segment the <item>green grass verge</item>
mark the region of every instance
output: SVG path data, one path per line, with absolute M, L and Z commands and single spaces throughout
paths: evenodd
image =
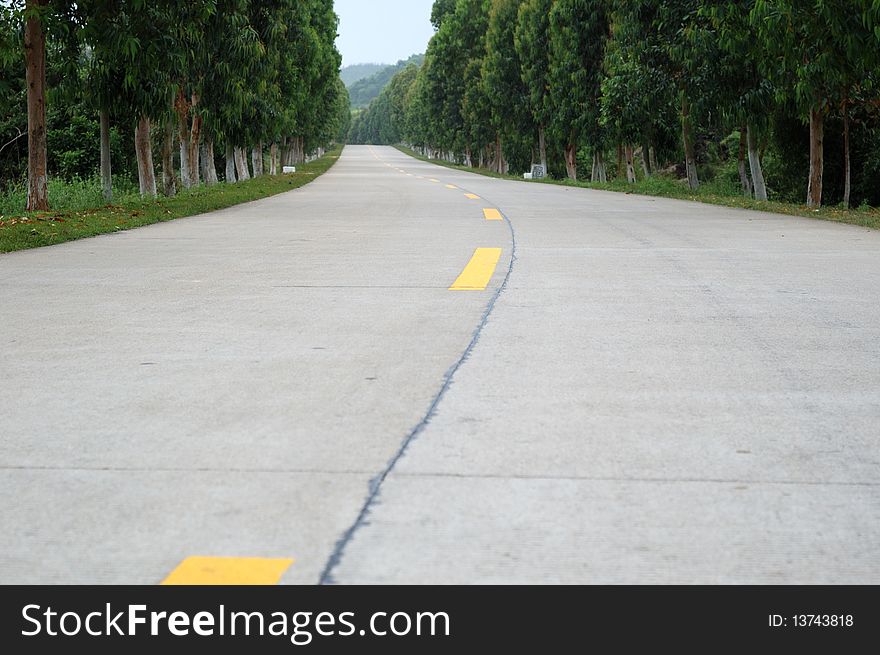
M 805 217 L 856 225 L 880 230 L 880 210 L 873 208 L 844 209 L 839 207 L 823 207 L 819 209 L 812 209 L 802 205 L 772 201 L 758 201 L 738 195 L 718 193 L 716 186 L 709 182 L 695 192 L 677 180 L 662 176 L 654 176 L 640 180 L 633 184 L 620 180 L 604 183 L 551 179 L 534 181 L 530 183 L 555 184 L 565 186 L 589 188 L 631 194 L 673 198 L 723 206 Z M 403 146 L 394 146 L 400 151 L 419 160 L 446 167 L 500 179 L 523 181 L 522 177 L 500 174 L 427 158 Z
M 312 181 L 332 167 L 338 159 L 342 150 L 341 145 L 327 152 L 324 157 L 306 164 L 297 165 L 297 173 L 273 176 L 266 175 L 246 181 L 228 185 L 202 186 L 182 192 L 171 198 L 143 199 L 136 195 L 124 195 L 116 204 L 83 208 L 83 203 L 75 200 L 65 203 L 61 201 L 58 209 L 47 212 L 0 213 L 0 253 L 51 245 L 82 238 L 125 230 L 204 213 L 271 196 L 298 188 Z M 0 202 L 0 211 L 9 210 Z M 50 203 L 54 199 L 50 188 Z

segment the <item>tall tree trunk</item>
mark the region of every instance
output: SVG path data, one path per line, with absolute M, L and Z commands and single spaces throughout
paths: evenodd
M 754 191 L 754 197 L 758 200 L 766 201 L 768 197 L 765 181 L 763 174 L 756 130 L 752 125 L 747 125 L 747 146 L 751 177 Z
M 824 163 L 824 117 L 821 110 L 812 110 L 810 114 L 810 174 L 809 178 L 807 206 L 818 207 L 822 204 Z
M 200 168 L 199 161 L 202 124 L 202 117 L 193 113 L 188 152 L 189 158 L 189 169 L 191 177 L 191 182 L 194 187 L 200 185 Z M 199 95 L 193 94 L 191 105 L 194 111 L 199 101 Z
M 289 142 L 286 161 L 285 159 L 284 165 L 288 166 L 292 166 L 298 163 L 298 155 L 297 151 L 298 137 L 291 137 Z
M 696 190 L 699 186 L 699 180 L 696 165 L 696 159 L 693 138 L 693 129 L 690 112 L 690 105 L 686 96 L 682 93 L 681 102 L 681 121 L 686 168 L 688 183 L 690 190 Z
M 564 155 L 567 177 L 572 180 L 577 180 L 577 158 L 576 160 L 577 146 L 573 143 L 568 143 L 564 149 Z
M 247 163 L 247 159 L 243 148 L 239 147 L 235 147 L 234 151 L 237 175 L 239 181 L 249 180 L 250 176 Z
M 205 184 L 212 185 L 217 184 L 217 168 L 214 164 L 214 140 L 206 135 L 199 147 L 199 170 L 202 175 L 202 179 Z
M 258 142 L 252 149 L 252 162 L 254 177 L 263 176 L 263 142 Z
M 289 155 L 289 137 L 283 137 L 280 146 L 279 161 L 279 165 L 282 167 L 288 165 Z
M 145 117 L 141 117 L 137 125 L 135 132 L 135 141 L 136 155 L 138 167 L 139 187 L 141 196 L 149 196 L 155 198 L 157 194 L 155 173 L 153 165 L 151 137 L 150 136 L 150 120 Z
M 845 170 L 844 195 L 843 203 L 845 208 L 849 209 L 851 202 L 851 163 L 850 140 L 850 122 L 847 103 L 844 103 L 843 110 L 844 132 L 844 148 Z
M 538 141 L 540 165 L 542 166 L 545 176 L 548 176 L 547 165 L 546 131 L 544 125 L 538 127 Z
M 634 150 L 632 145 L 625 145 L 626 171 L 628 183 L 634 183 L 637 181 L 635 172 L 634 155 Z
M 649 157 L 648 153 L 649 149 L 647 145 L 643 142 L 641 149 L 641 157 L 640 157 L 644 175 L 645 179 L 651 176 L 651 170 L 649 164 Z
M 225 182 L 230 183 L 235 183 L 237 180 L 235 170 L 235 164 L 234 147 L 227 141 L 225 151 L 226 165 L 225 178 Z
M 655 173 L 660 170 L 656 159 L 656 150 L 653 145 L 649 145 L 649 159 L 651 171 Z
M 28 133 L 28 185 L 26 210 L 30 211 L 37 210 L 45 211 L 49 209 L 48 196 L 47 162 L 46 88 L 46 47 L 44 30 L 39 16 L 29 13 L 26 21 L 24 38 L 26 73 Z M 49 0 L 27 0 L 26 6 L 28 10 L 47 6 Z
M 207 168 L 207 145 L 206 141 L 199 144 L 199 166 L 200 176 L 203 181 L 207 182 L 208 175 Z
M 208 162 L 205 168 L 208 174 L 205 178 L 205 182 L 212 185 L 217 184 L 220 180 L 217 176 L 217 167 L 214 161 L 214 138 L 207 138 L 205 141 L 205 155 L 207 156 Z
M 278 174 L 277 163 L 277 145 L 274 141 L 270 147 L 270 175 L 274 176 Z
M 747 136 L 747 126 L 743 125 L 740 129 L 740 135 L 738 153 L 738 171 L 743 195 L 750 198 L 752 197 L 752 185 L 746 170 Z
M 174 143 L 174 127 L 173 120 L 168 119 L 165 124 L 162 153 L 162 169 L 163 195 L 170 197 L 176 195 L 177 189 L 175 172 L 174 171 L 174 159 L 173 155 Z
M 624 148 L 622 144 L 618 142 L 617 149 L 617 166 L 616 179 L 622 179 L 624 172 Z
M 181 102 L 179 98 L 176 106 L 178 117 L 178 135 L 180 158 L 180 176 L 182 187 L 189 189 L 192 185 L 192 179 L 190 167 L 189 146 L 190 133 L 187 116 L 188 108 L 185 99 Z
M 504 163 L 503 148 L 501 139 L 500 134 L 496 133 L 495 146 L 495 172 L 502 174 L 504 173 Z
M 597 181 L 600 182 L 607 182 L 607 173 L 604 159 L 604 155 L 601 148 L 597 150 L 596 155 Z
M 112 179 L 110 139 L 109 111 L 103 108 L 100 112 L 100 170 L 103 196 L 106 202 L 112 202 L 113 197 L 112 186 Z
M 594 152 L 592 160 L 591 178 L 591 182 L 596 182 L 598 179 L 598 152 Z

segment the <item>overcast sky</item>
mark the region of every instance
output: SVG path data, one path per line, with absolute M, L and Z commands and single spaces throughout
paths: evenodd
M 392 64 L 413 54 L 423 53 L 433 32 L 430 17 L 433 0 L 335 0 L 335 10 L 340 19 L 337 46 L 343 57 L 343 66 L 359 63 L 381 63 Z

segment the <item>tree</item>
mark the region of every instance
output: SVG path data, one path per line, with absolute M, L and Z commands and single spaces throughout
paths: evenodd
M 28 177 L 27 210 L 49 210 L 48 194 L 46 102 L 46 38 L 43 24 L 46 19 L 49 0 L 27 0 L 25 12 L 24 51 L 26 71 L 28 130 Z
M 601 122 L 616 144 L 626 144 L 627 176 L 629 182 L 635 181 L 635 172 L 632 157 L 632 143 L 643 143 L 643 156 L 646 172 L 650 173 L 652 166 L 650 160 L 654 139 L 654 124 L 663 107 L 671 104 L 674 96 L 670 95 L 668 80 L 662 72 L 646 66 L 628 41 L 621 39 L 612 39 L 606 52 L 605 67 L 606 74 L 602 82 Z M 594 159 L 594 180 L 605 181 L 605 172 L 601 162 Z M 658 103 L 658 98 L 666 101 Z
M 86 72 L 84 84 L 89 91 L 86 99 L 99 114 L 100 132 L 100 172 L 104 199 L 110 203 L 113 197 L 111 152 L 110 143 L 110 117 L 113 106 L 121 91 L 121 81 L 116 73 L 115 66 L 120 56 L 120 48 L 123 43 L 123 33 L 120 29 L 122 14 L 122 4 L 111 0 L 85 0 L 79 3 L 83 18 L 82 38 L 86 57 Z
M 810 167 L 806 205 L 818 207 L 822 204 L 823 190 L 825 124 L 826 116 L 838 106 L 842 110 L 845 127 L 846 166 L 849 170 L 849 110 L 859 86 L 878 61 L 876 36 L 870 28 L 871 12 L 876 10 L 876 4 L 868 0 L 825 0 L 815 3 L 806 3 L 795 0 L 756 0 L 749 17 L 766 55 L 761 61 L 762 71 L 774 81 L 781 96 L 790 95 L 803 117 L 809 121 L 810 137 Z M 849 175 L 847 171 L 847 188 L 849 184 Z
M 739 168 L 741 184 L 746 195 L 752 195 L 759 200 L 768 200 L 768 195 L 758 149 L 758 133 L 767 128 L 767 118 L 773 110 L 773 88 L 769 81 L 760 71 L 758 65 L 764 54 L 760 44 L 753 39 L 749 27 L 749 14 L 755 4 L 755 0 L 717 0 L 705 3 L 701 10 L 702 15 L 709 17 L 715 37 L 723 53 L 715 68 L 719 72 L 717 88 L 721 95 L 720 101 L 725 104 L 730 121 L 740 129 Z M 751 179 L 746 175 L 745 166 L 746 153 Z
M 142 195 L 156 197 L 157 189 L 152 154 L 152 137 L 151 132 L 153 120 L 167 114 L 174 91 L 170 73 L 169 59 L 179 56 L 170 23 L 173 17 L 165 6 L 145 0 L 120 0 L 119 12 L 113 24 L 114 41 L 107 46 L 107 56 L 112 58 L 108 64 L 111 75 L 116 76 L 112 85 L 119 90 L 113 104 L 122 122 L 133 128 L 139 186 Z
M 488 19 L 489 0 L 457 0 L 453 10 L 448 2 L 434 3 L 437 30 L 429 44 L 421 74 L 423 78 L 421 93 L 429 121 L 426 129 L 431 146 L 452 159 L 456 153 L 463 154 L 465 161 L 470 162 L 475 149 L 481 152 L 487 144 L 480 137 L 483 128 L 482 99 L 481 70 L 486 51 L 485 42 Z
M 522 100 L 528 96 L 528 90 L 522 80 L 520 60 L 515 45 L 515 36 L 521 0 L 492 0 L 489 12 L 486 40 L 486 54 L 482 68 L 482 78 L 489 110 L 489 120 L 496 135 L 496 160 L 499 174 L 506 172 L 502 143 L 509 152 L 511 143 L 517 141 L 520 134 L 530 134 L 536 129 L 527 103 Z
M 516 51 L 519 58 L 521 78 L 524 84 L 533 121 L 537 128 L 539 161 L 544 170 L 547 171 L 547 153 L 546 130 L 552 119 L 552 108 L 550 104 L 550 76 L 549 65 L 550 31 L 549 15 L 554 0 L 528 0 L 520 5 L 514 39 Z
M 599 104 L 604 54 L 609 32 L 609 18 L 605 0 L 556 0 L 550 13 L 550 63 L 551 95 L 554 118 L 554 127 L 558 137 L 564 144 L 565 162 L 568 178 L 577 179 L 577 150 L 584 137 L 595 150 L 602 147 Z

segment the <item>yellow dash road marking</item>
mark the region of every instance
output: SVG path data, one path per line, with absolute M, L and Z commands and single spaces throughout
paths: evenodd
M 486 220 L 500 221 L 504 219 L 498 209 L 491 208 L 484 208 L 483 210 L 484 216 Z
M 440 183 L 440 181 L 436 179 L 431 178 L 430 181 L 434 183 Z
M 466 193 L 465 195 L 467 198 L 475 200 L 475 199 L 479 199 L 481 198 L 477 195 L 470 193 Z
M 484 290 L 490 282 L 502 253 L 502 248 L 478 248 L 464 270 L 449 290 Z
M 294 560 L 288 559 L 240 558 L 209 557 L 189 557 L 180 563 L 161 584 L 168 585 L 257 585 L 265 586 L 277 584 L 286 570 L 292 565 Z
M 446 187 L 446 188 L 454 190 L 458 188 L 456 186 L 451 184 L 447 184 Z

